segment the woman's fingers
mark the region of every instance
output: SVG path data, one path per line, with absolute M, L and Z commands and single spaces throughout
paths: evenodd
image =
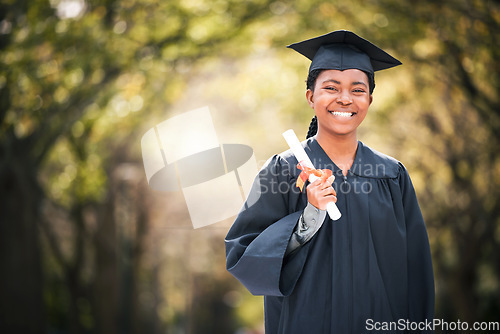
M 320 180 L 316 180 L 307 186 L 307 192 L 308 200 L 311 204 L 320 209 L 325 210 L 326 206 L 329 202 L 337 202 L 336 191 L 329 182 Z
M 327 203 L 331 201 L 337 202 L 337 199 L 335 189 L 334 191 L 333 187 L 331 187 L 324 189 L 321 193 L 322 197 L 326 199 L 327 201 Z
M 321 190 L 321 192 L 323 195 L 324 196 L 330 196 L 328 195 L 336 196 L 336 192 L 334 188 L 331 186 L 326 188 L 325 188 Z
M 332 184 L 327 181 L 324 182 L 318 185 L 319 189 L 323 191 L 327 191 L 329 192 L 331 191 L 336 197 L 336 192 L 334 188 L 333 189 Z
M 308 185 L 308 189 L 310 186 L 312 191 L 313 188 L 314 190 L 323 191 L 327 190 L 329 191 L 333 191 L 333 194 L 336 195 L 336 193 L 333 187 L 332 188 L 332 184 L 327 181 L 322 181 L 319 179 L 318 179 Z

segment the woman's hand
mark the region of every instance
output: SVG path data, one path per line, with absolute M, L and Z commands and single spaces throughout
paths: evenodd
M 337 202 L 336 192 L 332 186 L 332 183 L 334 178 L 333 176 L 328 179 L 324 181 L 320 178 L 309 184 L 306 189 L 307 193 L 308 202 L 312 204 L 315 207 L 321 210 L 326 210 L 327 204 L 330 202 Z

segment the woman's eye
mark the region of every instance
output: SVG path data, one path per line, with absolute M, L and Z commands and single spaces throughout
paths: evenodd
M 358 93 L 363 93 L 366 91 L 363 89 L 354 89 L 353 92 Z
M 326 87 L 323 89 L 330 90 L 336 91 L 337 89 L 334 87 Z

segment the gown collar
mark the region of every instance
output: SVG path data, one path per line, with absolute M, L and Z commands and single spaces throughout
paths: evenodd
M 368 178 L 395 178 L 398 176 L 401 166 L 399 162 L 393 158 L 372 149 L 365 145 L 360 141 L 358 141 L 357 151 L 352 165 L 346 176 L 355 175 Z M 323 149 L 314 136 L 307 140 L 306 144 L 314 153 L 315 151 L 318 160 L 313 162 L 316 168 L 331 168 L 335 175 L 342 176 L 342 171 L 331 159 Z

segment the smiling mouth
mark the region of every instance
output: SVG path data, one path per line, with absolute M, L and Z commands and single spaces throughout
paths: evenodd
M 349 112 L 332 111 L 329 111 L 332 115 L 337 116 L 348 118 L 353 116 L 357 113 Z

